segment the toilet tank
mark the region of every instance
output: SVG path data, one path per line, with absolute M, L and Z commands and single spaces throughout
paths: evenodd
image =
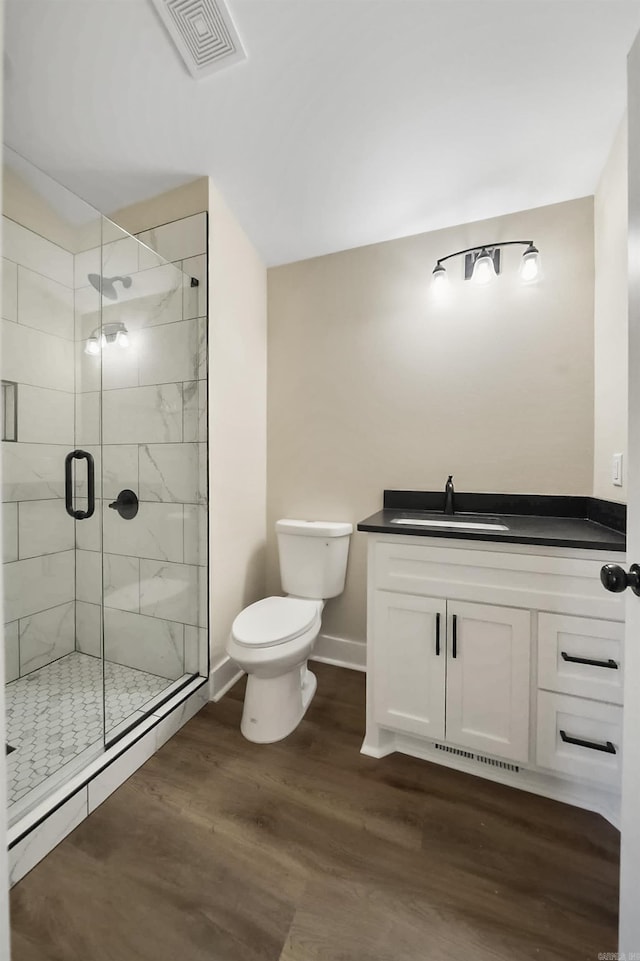
M 276 527 L 282 588 L 286 594 L 313 599 L 327 599 L 341 594 L 344 588 L 350 537 L 353 529 L 351 523 L 283 519 L 276 522 Z

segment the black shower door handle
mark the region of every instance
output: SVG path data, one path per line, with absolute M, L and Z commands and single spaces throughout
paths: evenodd
M 65 458 L 65 505 L 67 513 L 76 520 L 89 519 L 95 512 L 95 477 L 94 458 L 89 452 L 78 449 L 67 454 Z M 87 463 L 87 489 L 88 509 L 85 511 L 74 509 L 72 463 L 74 459 L 85 459 Z

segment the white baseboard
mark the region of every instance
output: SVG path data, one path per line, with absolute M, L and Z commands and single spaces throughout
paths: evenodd
M 210 700 L 216 702 L 220 700 L 234 685 L 242 676 L 244 672 L 236 664 L 228 655 L 222 654 L 210 671 Z
M 313 654 L 311 659 L 336 666 L 362 671 L 366 671 L 366 643 L 359 642 L 324 634 L 320 634 L 317 639 Z M 234 685 L 241 678 L 244 673 L 228 655 L 222 654 L 216 661 L 210 672 L 210 701 L 218 702 Z
M 320 633 L 317 639 L 311 659 L 316 661 L 359 671 L 366 671 L 366 643 Z

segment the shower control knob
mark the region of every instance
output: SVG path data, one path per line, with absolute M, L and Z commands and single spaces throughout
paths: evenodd
M 610 564 L 606 564 L 601 568 L 600 577 L 603 586 L 609 591 L 615 593 L 621 593 L 629 586 L 635 595 L 640 596 L 640 566 L 636 564 L 631 564 L 628 574 L 620 565 Z
M 108 505 L 111 509 L 117 510 L 120 516 L 124 519 L 128 520 L 132 519 L 137 515 L 139 507 L 139 502 L 135 492 L 129 489 L 123 489 L 118 495 L 116 500 Z

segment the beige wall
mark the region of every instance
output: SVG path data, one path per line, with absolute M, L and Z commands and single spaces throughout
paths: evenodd
M 591 494 L 593 476 L 593 199 L 586 198 L 473 224 L 370 246 L 269 270 L 268 411 L 268 592 L 280 592 L 273 523 L 281 516 L 358 521 L 381 506 L 383 488 L 440 489 L 451 472 L 459 490 Z M 521 286 L 516 275 L 521 247 L 506 252 L 503 275 L 490 288 L 480 289 L 461 279 L 462 260 L 451 262 L 452 285 L 447 303 L 435 302 L 429 276 L 437 257 L 484 242 L 534 238 L 544 259 L 544 279 L 539 285 Z M 355 640 L 365 639 L 366 534 L 353 535 L 345 594 L 326 605 L 323 632 Z
M 209 202 L 209 178 L 202 177 L 141 202 L 116 211 L 109 215 L 111 220 L 118 224 L 131 234 L 136 234 L 159 225 L 168 223 L 207 210 Z
M 266 445 L 266 269 L 217 190 L 211 184 L 209 204 L 209 288 L 210 292 L 209 329 L 210 378 L 209 382 L 210 504 L 210 568 L 212 661 L 214 667 L 223 650 L 234 618 L 244 607 L 263 596 L 265 591 Z
M 77 252 L 119 239 L 124 235 L 90 206 L 63 187 L 52 185 L 62 207 L 68 207 L 69 219 L 65 218 L 18 173 L 5 164 L 3 168 L 3 214 L 71 252 Z M 208 210 L 209 199 L 209 178 L 203 177 L 139 203 L 117 210 L 109 215 L 109 219 L 129 233 L 134 234 Z
M 87 246 L 100 244 L 100 217 L 91 207 L 72 195 L 66 188 L 52 183 L 52 188 L 63 206 L 67 203 L 71 211 L 83 213 L 84 224 L 74 224 L 53 208 L 49 202 L 30 184 L 19 174 L 5 164 L 2 169 L 3 193 L 2 214 L 70 252 L 75 252 L 83 248 L 81 242 L 85 234 L 89 239 Z
M 595 195 L 594 204 L 595 268 L 594 321 L 594 496 L 626 503 L 626 456 L 624 456 L 623 488 L 612 485 L 612 458 L 614 453 L 627 453 L 627 439 L 628 380 L 627 371 L 628 341 L 627 218 L 627 125 L 625 119 L 618 132 Z

